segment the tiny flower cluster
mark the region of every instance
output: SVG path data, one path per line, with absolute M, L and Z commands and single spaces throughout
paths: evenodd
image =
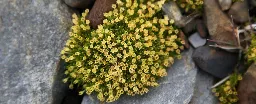
M 96 91 L 97 97 L 100 101 L 112 102 L 118 99 L 123 94 L 131 95 L 147 93 L 149 91 L 148 87 L 154 86 L 158 86 L 157 79 L 167 75 L 166 68 L 173 64 L 175 58 L 181 58 L 180 50 L 184 48 L 182 45 L 184 43 L 177 36 L 178 30 L 174 25 L 173 27 L 174 20 L 169 20 L 167 16 L 162 16 L 161 8 L 165 1 L 166 0 L 117 0 L 116 4 L 112 5 L 113 10 L 104 14 L 105 18 L 102 25 L 100 24 L 96 30 L 89 28 L 90 21 L 85 18 L 90 10 L 86 10 L 80 17 L 73 13 L 73 22 L 74 26 L 71 27 L 70 37 L 61 53 L 61 57 L 67 64 L 67 69 L 64 73 L 68 76 L 62 81 L 70 83 L 69 87 L 72 88 L 76 85 L 80 86 L 82 90 L 78 93 L 81 95 L 85 93 L 90 94 Z
M 181 8 L 185 9 L 186 12 L 192 9 L 193 10 L 195 10 L 200 11 L 203 7 L 203 2 L 204 4 L 203 0 L 172 0 L 175 1 Z
M 252 62 L 256 62 L 256 38 L 255 34 L 250 35 L 252 36 L 251 43 L 249 48 L 247 52 L 246 53 L 248 60 L 248 61 Z
M 230 77 L 229 80 L 228 80 L 223 84 L 219 86 L 216 88 L 212 89 L 212 93 L 213 92 L 215 96 L 219 98 L 220 104 L 235 104 L 238 100 L 238 96 L 237 96 L 238 94 L 236 89 L 238 82 L 238 81 L 242 80 L 242 75 L 237 73 L 233 73 Z

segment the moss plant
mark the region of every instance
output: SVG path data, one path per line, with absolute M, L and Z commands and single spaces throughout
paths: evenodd
M 232 0 L 232 2 L 238 2 L 243 1 L 245 0 Z
M 185 9 L 186 12 L 191 11 L 189 10 L 201 11 L 203 7 L 203 2 L 204 4 L 203 0 L 172 0 L 175 1 L 181 8 Z
M 242 75 L 237 73 L 233 73 L 227 81 L 221 85 L 213 89 L 212 90 L 212 91 L 219 100 L 220 102 L 220 104 L 236 104 L 236 103 L 238 100 L 237 92 L 236 88 L 238 84 L 238 81 L 242 80 Z
M 247 52 L 246 53 L 247 57 L 249 62 L 255 62 L 256 60 L 256 38 L 255 34 L 252 34 L 251 37 L 251 43 L 249 48 Z
M 72 88 L 76 85 L 82 90 L 78 93 L 81 95 L 84 93 L 91 95 L 94 91 L 97 95 L 97 98 L 101 101 L 112 102 L 118 99 L 123 94 L 131 95 L 148 93 L 149 89 L 148 88 L 152 86 L 158 86 L 157 79 L 167 75 L 166 68 L 173 64 L 175 58 L 181 58 L 180 51 L 183 47 L 184 42 L 177 38 L 178 29 L 173 26 L 174 20 L 169 20 L 167 16 L 163 16 L 161 12 L 161 8 L 165 1 L 166 0 L 156 0 L 158 1 L 150 0 L 117 0 L 117 3 L 112 5 L 113 11 L 104 14 L 105 18 L 101 26 L 100 24 L 96 30 L 89 28 L 90 21 L 85 18 L 90 10 L 85 10 L 81 17 L 73 14 L 73 20 L 74 26 L 71 27 L 70 37 L 67 41 L 66 45 L 61 52 L 61 57 L 67 64 L 67 69 L 64 73 L 68 76 L 62 81 L 70 83 L 69 87 Z

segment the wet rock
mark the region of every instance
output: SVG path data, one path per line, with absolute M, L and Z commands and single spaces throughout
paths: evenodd
M 237 45 L 237 40 L 235 36 L 233 34 L 232 22 L 231 21 L 226 15 L 226 14 L 222 12 L 218 5 L 217 1 L 215 0 L 204 0 L 204 7 L 206 16 L 207 26 L 211 39 L 224 42 L 227 42 L 231 44 Z
M 116 2 L 116 0 L 96 0 L 92 8 L 89 13 L 88 18 L 89 21 L 90 19 L 90 25 L 95 29 L 96 29 L 98 25 L 103 23 L 104 18 L 104 14 L 102 13 L 105 13 L 111 10 L 113 10 L 112 8 L 112 4 L 115 4 Z
M 239 104 L 256 104 L 256 63 L 253 63 L 249 68 L 245 74 L 244 73 L 242 81 L 240 81 L 238 88 L 238 94 L 239 100 Z
M 208 35 L 207 28 L 202 20 L 197 20 L 196 25 L 196 27 L 197 31 L 202 38 L 206 38 Z
M 216 77 L 221 78 L 223 78 L 229 75 L 233 71 L 238 59 L 238 54 L 227 52 L 223 50 L 217 49 L 208 46 L 204 46 L 196 48 L 192 56 L 194 61 L 195 61 L 195 64 L 201 69 Z
M 199 70 L 198 71 L 196 79 L 196 84 L 194 94 L 190 103 L 191 104 L 218 104 L 218 99 L 216 99 L 216 97 L 212 94 L 211 89 L 210 87 L 214 85 L 215 78 L 207 73 L 203 71 Z
M 228 15 L 232 15 L 233 18 L 235 22 L 242 23 L 248 22 L 249 20 L 249 15 L 247 3 L 246 1 L 243 1 L 239 2 L 235 2 L 231 7 L 228 13 Z
M 166 3 L 165 3 L 162 8 L 163 12 L 167 15 L 168 15 L 169 19 L 173 19 L 175 21 L 175 25 L 179 27 L 183 27 L 190 22 L 195 18 L 200 15 L 198 14 L 192 14 L 189 16 L 184 16 L 182 15 L 180 10 L 176 3 L 174 1 L 170 1 Z
M 126 95 L 122 96 L 116 101 L 109 104 L 188 104 L 190 101 L 193 95 L 195 85 L 197 70 L 191 57 L 193 50 L 191 47 L 188 51 L 184 51 L 184 53 L 182 53 L 183 58 L 180 60 L 175 60 L 174 64 L 168 70 L 168 74 L 167 76 L 162 78 L 158 81 L 160 84 L 158 87 L 154 87 L 149 89 L 149 92 L 143 95 L 127 96 Z M 83 99 L 83 100 L 82 104 L 99 104 L 99 101 L 94 97 L 85 95 Z
M 8 0 L 0 0 L 0 36 L 0 64 L 1 68 L 0 73 L 0 103 L 3 104 L 60 104 L 65 94 L 67 87 L 61 80 L 64 76 L 63 66 L 59 60 L 59 56 L 64 44 L 68 37 L 69 30 L 72 25 L 71 17 L 72 11 L 60 0 L 16 0 L 12 1 Z
M 188 39 L 190 43 L 191 43 L 194 48 L 196 48 L 202 46 L 206 43 L 206 39 L 201 38 L 199 34 L 197 33 L 195 33 L 191 35 Z
M 232 3 L 232 0 L 218 0 L 222 10 L 224 11 L 229 9 Z
M 184 48 L 188 49 L 190 46 L 188 42 L 188 40 L 183 32 L 180 30 L 178 34 L 178 37 L 182 39 L 181 40 L 185 42 L 184 46 L 186 47 Z
M 75 8 L 85 9 L 91 7 L 95 1 L 96 0 L 64 0 L 65 3 L 69 6 Z

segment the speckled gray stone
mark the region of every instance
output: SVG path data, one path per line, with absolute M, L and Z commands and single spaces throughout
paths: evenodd
M 61 78 L 57 76 L 62 76 L 59 64 L 59 54 L 64 44 L 68 37 L 68 32 L 72 24 L 71 19 L 71 10 L 60 0 L 0 0 L 0 70 L 0 104 L 60 104 L 62 99 L 61 97 L 64 95 L 62 90 L 66 87 L 60 82 Z
M 110 104 L 188 104 L 193 96 L 196 79 L 196 75 L 198 70 L 195 66 L 194 62 L 193 62 L 191 57 L 193 50 L 191 47 L 190 49 L 186 51 L 182 54 L 183 58 L 180 60 L 175 60 L 175 62 L 172 67 L 168 69 L 168 76 L 161 78 L 160 82 L 159 80 L 160 86 L 154 88 L 150 88 L 148 93 L 143 95 L 129 96 L 123 95 L 125 96 L 121 96 L 121 98 Z M 94 97 L 88 97 L 86 94 L 83 99 L 83 100 L 82 104 L 97 104 L 100 102 Z
M 198 71 L 196 79 L 196 84 L 194 94 L 192 99 L 190 103 L 191 104 L 218 104 L 218 101 L 214 95 L 212 94 L 211 89 L 211 85 L 212 87 L 215 83 L 213 82 L 215 81 L 214 77 L 203 71 L 199 70 Z

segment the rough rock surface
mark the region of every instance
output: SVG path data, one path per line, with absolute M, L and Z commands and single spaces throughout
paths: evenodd
M 243 79 L 244 80 L 240 81 L 238 89 L 239 104 L 256 104 L 256 63 L 255 63 L 251 65 L 245 74 L 244 73 Z
M 95 29 L 96 29 L 98 25 L 103 23 L 104 18 L 104 14 L 103 13 L 107 12 L 111 10 L 112 10 L 112 4 L 115 4 L 116 2 L 116 0 L 96 0 L 91 10 L 90 11 L 88 17 L 88 21 L 89 19 L 91 23 L 89 24 Z
M 62 90 L 66 88 L 63 83 L 60 82 L 62 78 L 58 77 L 63 75 L 57 73 L 62 73 L 59 67 L 59 55 L 62 48 L 68 36 L 68 32 L 72 24 L 71 19 L 71 10 L 60 0 L 0 0 L 0 67 L 1 65 L 0 74 L 0 104 L 60 104 L 61 99 L 64 95 Z
M 212 94 L 211 89 L 210 87 L 214 85 L 214 82 L 215 78 L 207 73 L 203 71 L 199 70 L 197 74 L 196 80 L 196 84 L 194 94 L 192 99 L 190 103 L 191 104 L 218 104 L 218 99 L 216 99 L 216 97 Z
M 115 102 L 109 104 L 188 104 L 193 96 L 196 78 L 197 71 L 198 71 L 194 64 L 191 57 L 193 50 L 191 47 L 189 50 L 185 51 L 184 52 L 182 56 L 184 57 L 180 60 L 176 60 L 172 67 L 168 70 L 168 76 L 164 77 L 159 81 L 160 85 L 160 86 L 152 88 L 150 88 L 148 93 L 143 95 L 127 96 L 123 96 Z M 97 104 L 100 102 L 94 97 L 93 97 L 85 95 L 82 104 Z
M 201 46 L 203 47 L 198 47 L 193 53 L 193 60 L 194 60 L 196 65 L 201 69 L 209 73 L 214 76 L 219 78 L 223 78 L 227 76 L 233 72 L 231 71 L 233 71 L 238 59 L 238 54 L 234 53 L 231 53 L 223 50 L 217 49 L 207 46 Z
M 217 0 L 204 0 L 204 8 L 206 16 L 207 26 L 209 33 L 211 37 L 211 39 L 220 41 L 225 42 L 227 42 L 231 44 L 237 45 L 237 41 L 234 35 L 233 34 L 232 23 L 230 19 L 227 16 L 220 8 L 218 2 L 217 4 Z
M 64 0 L 65 3 L 71 7 L 76 8 L 85 9 L 91 7 L 91 4 L 92 6 L 95 1 L 96 0 L 94 0 Z
M 231 7 L 228 13 L 228 15 L 232 15 L 233 18 L 235 22 L 242 23 L 248 22 L 249 21 L 249 17 L 248 6 L 246 1 L 243 1 L 239 2 L 235 2 Z

